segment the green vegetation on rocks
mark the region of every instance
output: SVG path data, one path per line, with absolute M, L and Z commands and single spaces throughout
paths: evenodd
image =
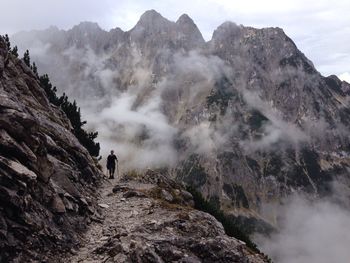
M 223 226 L 227 235 L 238 239 L 246 243 L 248 247 L 257 252 L 259 251 L 256 244 L 252 241 L 250 239 L 247 234 L 242 231 L 234 222 L 234 221 L 224 214 L 222 210 L 221 210 L 214 204 L 204 199 L 200 192 L 198 192 L 194 187 L 187 187 L 187 191 L 191 193 L 193 197 L 195 204 L 195 208 L 208 213 L 215 217 Z
M 98 137 L 98 132 L 88 132 L 83 129 L 83 127 L 87 122 L 81 120 L 81 114 L 80 109 L 77 105 L 76 101 L 71 102 L 68 97 L 64 92 L 62 96 L 58 97 L 56 93 L 58 89 L 52 85 L 48 75 L 46 74 L 39 76 L 37 67 L 34 61 L 31 66 L 30 59 L 30 54 L 28 50 L 24 53 L 23 61 L 26 65 L 31 68 L 35 76 L 39 78 L 40 85 L 46 93 L 50 102 L 55 105 L 59 107 L 63 110 L 70 121 L 73 127 L 73 131 L 74 135 L 78 138 L 79 142 L 87 149 L 92 156 L 98 157 L 100 149 L 100 143 L 93 141 Z M 11 45 L 9 39 L 6 39 L 7 34 L 4 38 L 6 41 L 9 52 L 16 56 L 17 52 L 17 47 L 15 47 L 11 50 Z
M 94 141 L 98 137 L 98 132 L 89 132 L 85 131 L 82 127 L 87 123 L 81 120 L 81 114 L 80 109 L 77 105 L 76 101 L 70 102 L 67 95 L 64 92 L 63 95 L 59 97 L 56 94 L 57 88 L 52 85 L 49 78 L 47 74 L 45 74 L 39 77 L 41 87 L 44 89 L 51 103 L 55 105 L 60 107 L 64 111 L 71 122 L 73 128 L 73 132 L 83 146 L 88 150 L 91 155 L 96 157 L 99 156 L 100 147 L 99 143 Z

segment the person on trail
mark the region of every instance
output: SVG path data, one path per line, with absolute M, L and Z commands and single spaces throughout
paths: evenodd
M 110 154 L 107 158 L 107 168 L 109 172 L 109 179 L 114 179 L 114 174 L 116 166 L 116 162 L 118 162 L 118 160 L 116 156 L 115 154 L 114 156 L 114 151 L 112 150 Z

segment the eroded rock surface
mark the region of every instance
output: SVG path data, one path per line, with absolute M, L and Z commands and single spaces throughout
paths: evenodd
M 48 263 L 54 255 L 66 250 L 78 242 L 78 234 L 84 230 L 91 220 L 97 214 L 94 201 L 95 191 L 101 176 L 100 172 L 88 152 L 71 132 L 72 128 L 68 119 L 60 109 L 50 104 L 43 89 L 39 85 L 38 79 L 28 67 L 20 60 L 8 53 L 4 41 L 0 37 L 0 262 L 38 262 L 46 259 Z
M 134 177 L 124 177 L 118 184 L 108 182 L 104 184 L 101 197 L 99 203 L 107 205 L 104 211 L 104 220 L 93 224 L 86 235 L 82 246 L 72 257 L 68 257 L 67 261 L 72 262 L 192 262 L 244 262 L 249 263 L 267 262 L 263 255 L 254 252 L 245 246 L 243 242 L 226 235 L 222 226 L 215 218 L 206 213 L 193 209 L 191 205 L 193 201 L 190 194 L 182 189 L 180 185 L 158 173 L 149 170 L 144 174 Z M 163 191 L 168 192 L 166 196 L 161 195 Z

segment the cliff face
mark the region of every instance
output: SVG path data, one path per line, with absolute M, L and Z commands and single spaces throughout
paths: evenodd
M 83 231 L 92 218 L 97 216 L 94 199 L 95 191 L 102 173 L 96 168 L 94 160 L 90 156 L 86 149 L 82 147 L 75 136 L 71 133 L 72 127 L 64 112 L 50 104 L 43 89 L 39 85 L 38 79 L 28 67 L 20 60 L 8 53 L 4 41 L 0 37 L 0 262 L 8 262 L 15 259 L 19 262 L 29 262 L 30 259 L 38 261 L 45 258 L 50 258 L 51 252 L 58 253 L 68 249 L 78 241 L 79 232 Z
M 347 174 L 350 165 L 348 132 L 350 124 L 349 93 L 349 84 L 342 82 L 335 76 L 323 77 L 283 31 L 278 28 L 255 29 L 227 22 L 218 27 L 210 41 L 205 42 L 193 21 L 185 14 L 176 23 L 166 19 L 154 11 L 147 11 L 134 28 L 127 32 L 116 29 L 107 32 L 92 23 L 81 24 L 68 31 L 51 30 L 22 33 L 14 36 L 16 44 L 32 47 L 46 47 L 45 51 L 33 56 L 39 65 L 47 65 L 47 69 L 59 87 L 69 87 L 63 91 L 83 102 L 88 102 L 86 108 L 93 107 L 96 125 L 102 125 L 109 143 L 121 148 L 126 144 L 131 145 L 136 150 L 121 157 L 131 163 L 133 158 L 137 160 L 144 152 L 146 161 L 157 159 L 161 166 L 170 166 L 170 174 L 200 189 L 205 196 L 218 204 L 228 212 L 233 214 L 260 217 L 262 204 L 278 202 L 293 192 L 305 192 L 314 197 L 330 193 L 332 180 L 337 180 L 349 185 Z M 117 114 L 125 114 L 124 104 L 135 122 L 131 124 Z M 64 77 L 57 73 L 59 68 L 65 70 Z M 119 111 L 109 118 L 114 106 Z M 166 156 L 174 160 L 167 165 Z M 52 59 L 56 63 L 48 63 Z

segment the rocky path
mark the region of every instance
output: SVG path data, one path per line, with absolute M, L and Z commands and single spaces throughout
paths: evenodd
M 75 255 L 67 260 L 67 262 L 82 262 L 86 263 L 93 262 L 105 262 L 111 259 L 111 255 L 104 255 L 101 250 L 101 247 L 107 243 L 107 241 L 119 234 L 123 235 L 127 231 L 125 223 L 129 221 L 132 218 L 139 218 L 150 205 L 150 202 L 145 202 L 141 199 L 126 199 L 123 195 L 122 191 L 113 195 L 113 186 L 118 185 L 122 189 L 129 189 L 131 187 L 138 191 L 143 191 L 148 189 L 152 186 L 150 184 L 130 183 L 118 184 L 118 179 L 113 180 L 109 180 L 104 182 L 100 190 L 101 194 L 98 203 L 102 211 L 103 220 L 100 223 L 97 219 L 92 223 L 88 231 L 86 232 L 85 237 L 82 241 L 83 246 L 78 251 L 74 251 Z M 123 258 L 122 255 L 120 259 L 113 257 L 114 262 L 123 262 Z
M 61 262 L 82 262 L 86 263 L 99 262 L 109 263 L 114 262 L 186 262 L 191 263 L 208 262 L 239 262 L 254 263 L 267 262 L 263 256 L 248 249 L 243 242 L 225 235 L 222 225 L 215 220 L 212 216 L 196 210 L 191 207 L 193 203 L 192 196 L 171 180 L 150 171 L 140 177 L 121 181 L 113 180 L 104 182 L 98 202 L 101 208 L 103 219 L 92 222 L 81 243 L 81 248 L 73 252 L 72 256 L 66 258 Z

